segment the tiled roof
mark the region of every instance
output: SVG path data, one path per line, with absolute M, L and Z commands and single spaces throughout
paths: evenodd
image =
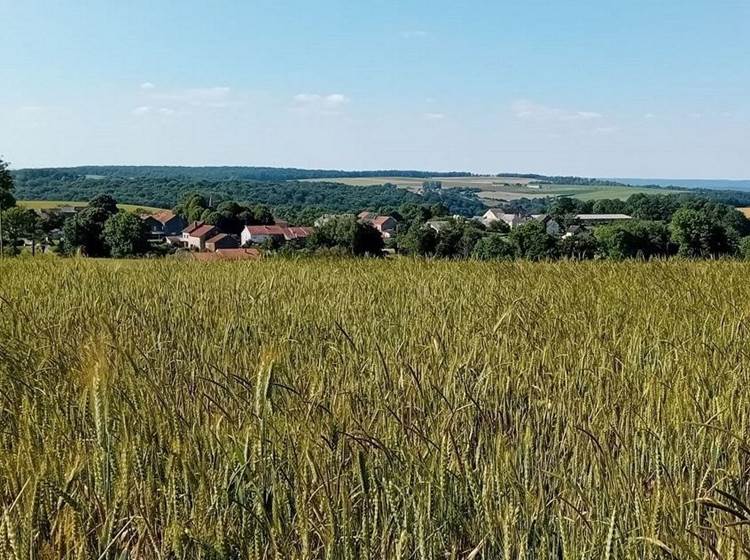
M 277 225 L 256 225 L 254 226 L 245 226 L 245 230 L 252 236 L 282 236 L 287 240 L 305 237 L 307 237 L 314 232 L 314 228 L 306 227 L 284 227 Z
M 189 231 L 190 236 L 200 238 L 206 237 L 206 236 L 211 234 L 216 231 L 216 227 L 210 224 L 206 224 L 198 227 L 190 232 Z

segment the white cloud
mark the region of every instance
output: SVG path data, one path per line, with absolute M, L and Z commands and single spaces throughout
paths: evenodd
M 520 100 L 513 103 L 512 109 L 517 118 L 538 121 L 589 121 L 603 118 L 603 114 L 592 111 L 570 110 L 538 104 L 527 100 Z
M 157 108 L 150 106 L 138 106 L 130 112 L 135 116 L 144 116 L 148 115 L 155 114 L 163 116 L 171 116 L 176 114 L 176 111 L 170 108 L 165 107 L 161 107 Z
M 656 115 L 653 113 L 649 113 L 651 112 L 647 113 L 644 116 L 645 119 L 652 119 L 656 118 Z
M 440 120 L 444 120 L 447 116 L 443 113 L 429 112 L 424 114 L 424 118 L 427 120 L 436 121 Z
M 343 94 L 337 93 L 326 94 L 306 93 L 301 93 L 293 96 L 293 109 L 299 112 L 315 113 L 322 114 L 339 114 L 342 108 L 350 102 L 349 98 Z
M 155 88 L 157 86 L 151 82 L 145 82 L 140 85 L 140 87 L 141 89 L 146 90 L 151 90 Z
M 423 38 L 428 36 L 428 32 L 421 30 L 409 30 L 401 32 L 401 36 L 406 39 L 414 39 Z

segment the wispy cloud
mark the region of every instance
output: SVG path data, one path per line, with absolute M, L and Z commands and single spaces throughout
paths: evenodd
M 424 118 L 427 120 L 434 121 L 444 120 L 447 116 L 443 113 L 433 112 L 429 112 L 424 114 Z
M 176 114 L 175 110 L 170 108 L 164 107 L 141 106 L 134 108 L 131 112 L 132 115 L 137 116 L 157 115 L 166 116 L 171 116 Z
M 140 87 L 143 90 L 151 90 L 155 88 L 156 86 L 152 82 L 148 82 L 148 81 L 141 84 Z
M 538 121 L 556 121 L 560 122 L 583 121 L 589 121 L 603 118 L 602 114 L 597 112 L 584 110 L 571 110 L 539 104 L 526 100 L 519 100 L 512 104 L 512 110 L 516 117 L 522 119 Z
M 339 93 L 324 94 L 310 93 L 301 93 L 293 96 L 293 110 L 301 112 L 334 115 L 340 113 L 344 106 L 350 103 L 350 99 L 346 95 Z
M 135 108 L 130 112 L 135 116 L 142 116 L 151 113 L 152 109 L 152 107 L 148 106 L 140 106 Z
M 422 30 L 406 30 L 401 32 L 401 37 L 405 39 L 417 39 L 426 37 L 430 34 L 426 31 Z

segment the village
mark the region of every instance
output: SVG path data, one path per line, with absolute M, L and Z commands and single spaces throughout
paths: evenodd
M 278 246 L 288 242 L 303 241 L 312 236 L 317 229 L 335 219 L 355 217 L 351 214 L 325 214 L 316 220 L 313 227 L 293 226 L 282 220 L 274 220 L 274 224 L 262 225 L 245 225 L 239 235 L 223 231 L 220 227 L 199 221 L 188 223 L 184 218 L 167 209 L 154 214 L 141 214 L 140 217 L 147 227 L 152 241 L 164 243 L 170 247 L 188 251 L 194 259 L 204 261 L 222 259 L 232 260 L 255 259 L 261 257 L 263 246 Z M 503 208 L 490 208 L 482 215 L 468 219 L 458 215 L 427 220 L 422 226 L 438 233 L 458 221 L 467 220 L 479 223 L 488 228 L 504 224 L 509 231 L 529 222 L 540 222 L 550 236 L 564 239 L 589 232 L 593 227 L 631 220 L 631 216 L 624 214 L 578 214 L 574 216 L 574 223 L 566 227 L 560 220 L 548 214 L 535 214 L 507 213 Z M 406 226 L 392 216 L 363 211 L 355 216 L 359 222 L 369 225 L 379 233 L 384 241 L 392 240 Z

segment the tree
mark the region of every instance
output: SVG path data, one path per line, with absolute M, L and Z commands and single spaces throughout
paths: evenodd
M 567 237 L 563 237 L 558 244 L 559 253 L 562 257 L 575 260 L 586 260 L 594 258 L 597 252 L 598 245 L 594 236 L 589 231 L 575 235 L 571 235 Z
M 602 256 L 615 260 L 620 260 L 635 256 L 636 252 L 636 243 L 631 233 L 623 228 L 616 225 L 609 225 L 596 228 L 594 234 L 599 254 Z
M 125 258 L 131 256 L 143 254 L 148 251 L 148 230 L 143 220 L 131 213 L 125 212 L 120 212 L 108 218 L 103 227 L 103 239 L 106 245 L 109 247 L 111 256 L 115 258 Z
M 557 255 L 557 239 L 547 233 L 545 224 L 537 220 L 532 220 L 528 222 L 518 226 L 511 231 L 509 238 L 515 249 L 516 253 L 519 257 L 534 260 L 541 260 L 553 258 Z
M 674 252 L 669 229 L 663 222 L 632 220 L 625 222 L 613 224 L 596 228 L 594 235 L 597 242 L 597 252 L 602 256 L 616 260 L 639 257 L 647 259 L 657 256 L 667 256 Z
M 411 225 L 405 233 L 399 235 L 397 239 L 397 246 L 400 251 L 409 255 L 420 256 L 430 256 L 435 254 L 438 241 L 438 234 L 434 229 L 423 224 L 417 221 Z
M 7 209 L 2 212 L 2 230 L 4 251 L 14 254 L 19 243 L 24 238 L 34 238 L 38 219 L 36 213 L 32 210 L 16 206 Z
M 683 207 L 674 213 L 671 223 L 672 238 L 679 246 L 679 254 L 688 257 L 710 257 L 717 256 L 731 252 L 732 248 L 727 232 L 720 222 L 711 216 L 704 210 L 699 210 Z
M 617 199 L 604 199 L 593 202 L 592 212 L 596 214 L 627 214 L 628 210 L 628 206 L 625 201 Z
M 174 213 L 183 217 L 189 222 L 194 222 L 200 220 L 203 213 L 208 207 L 208 203 L 205 197 L 201 193 L 191 191 L 184 194 L 178 203 L 173 209 Z
M 67 254 L 72 254 L 78 251 L 89 257 L 105 257 L 109 255 L 109 249 L 103 238 L 103 231 L 104 225 L 111 215 L 106 210 L 96 207 L 87 207 L 79 212 L 76 216 L 67 219 L 63 227 L 62 251 Z
M 742 258 L 746 260 L 750 260 L 750 235 L 742 238 L 739 244 L 738 252 Z
M 380 232 L 370 225 L 359 221 L 354 216 L 339 216 L 329 220 L 319 228 L 315 232 L 309 239 L 309 245 L 314 248 L 341 249 L 355 256 L 381 256 L 384 247 L 384 243 Z
M 0 159 L 0 210 L 4 210 L 16 206 L 16 201 L 13 195 L 14 185 L 13 177 L 8 169 L 9 163 Z
M 478 241 L 474 247 L 472 254 L 473 257 L 480 260 L 508 260 L 513 258 L 515 254 L 513 245 L 509 243 L 506 237 L 498 233 L 490 233 Z
M 88 206 L 93 208 L 97 208 L 102 210 L 108 214 L 113 215 L 118 213 L 118 209 L 116 200 L 110 195 L 104 194 L 93 197 L 89 202 Z

